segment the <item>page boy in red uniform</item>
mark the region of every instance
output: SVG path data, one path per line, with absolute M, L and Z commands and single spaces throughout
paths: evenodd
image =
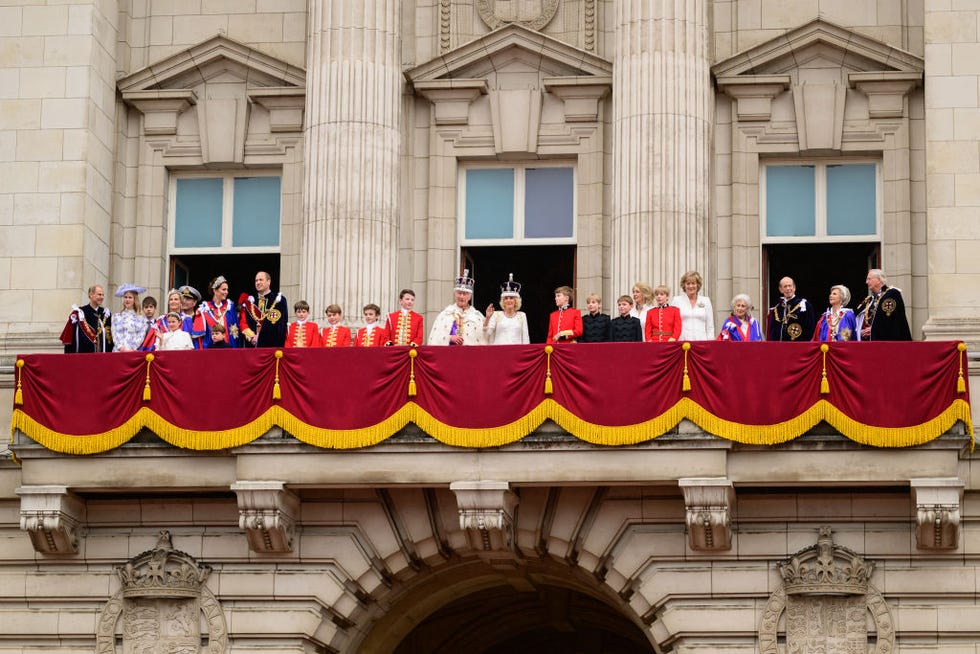
M 555 303 L 558 309 L 550 314 L 547 343 L 565 343 L 576 342 L 583 332 L 583 324 L 580 310 L 570 306 L 573 298 L 573 289 L 568 286 L 562 286 L 555 289 Z
M 415 299 L 415 292 L 410 289 L 403 289 L 400 294 L 399 301 L 401 307 L 399 311 L 391 312 L 387 317 L 386 328 L 389 334 L 390 340 L 386 345 L 409 345 L 413 347 L 421 345 L 423 341 L 423 316 L 413 310 Z

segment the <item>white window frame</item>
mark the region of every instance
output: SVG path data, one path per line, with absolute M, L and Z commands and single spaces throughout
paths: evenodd
M 759 224 L 761 244 L 823 243 L 844 242 L 848 243 L 863 242 L 880 242 L 883 228 L 883 191 L 882 160 L 873 158 L 825 158 L 805 160 L 793 159 L 767 159 L 759 163 Z M 858 235 L 827 235 L 826 171 L 828 166 L 849 164 L 856 165 L 874 164 L 875 168 L 875 233 Z M 815 234 L 811 236 L 767 236 L 767 173 L 766 169 L 771 166 L 814 166 L 815 218 Z
M 282 171 L 270 169 L 256 170 L 244 169 L 232 171 L 200 171 L 171 173 L 169 181 L 168 198 L 168 242 L 169 254 L 173 256 L 187 255 L 220 254 L 280 253 L 282 240 Z M 233 233 L 234 181 L 235 177 L 280 177 L 279 246 L 232 246 Z M 221 245 L 213 247 L 179 247 L 175 246 L 176 230 L 176 192 L 178 179 L 194 179 L 219 178 L 223 180 L 222 197 Z
M 525 162 L 490 162 L 484 163 L 470 162 L 460 165 L 457 172 L 458 242 L 460 247 L 467 247 L 513 245 L 577 245 L 577 167 L 575 161 L 534 161 Z M 514 237 L 501 239 L 465 239 L 466 217 L 466 171 L 477 169 L 514 169 L 514 184 L 513 231 Z M 571 237 L 530 238 L 524 237 L 525 223 L 524 211 L 526 187 L 526 176 L 523 172 L 530 168 L 570 168 L 572 172 L 572 233 Z

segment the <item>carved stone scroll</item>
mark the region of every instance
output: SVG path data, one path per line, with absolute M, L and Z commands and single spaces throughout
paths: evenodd
M 731 481 L 723 478 L 688 478 L 677 481 L 684 495 L 686 508 L 686 520 L 689 538 L 689 545 L 693 550 L 712 551 L 731 549 L 731 526 L 734 501 L 734 489 Z
M 27 532 L 36 551 L 45 554 L 74 554 L 78 552 L 78 526 L 84 518 L 84 503 L 63 486 L 23 486 L 16 489 L 16 493 L 21 497 L 20 528 Z
M 245 531 L 251 549 L 256 552 L 279 553 L 292 551 L 293 540 L 296 522 L 298 518 L 300 502 L 297 496 L 285 488 L 285 481 L 240 481 L 232 484 L 231 489 L 237 494 L 240 518 L 239 525 Z
M 460 528 L 467 532 L 471 547 L 478 552 L 506 552 L 513 551 L 514 541 L 514 510 L 519 501 L 516 495 L 510 490 L 508 482 L 490 481 L 460 481 L 450 483 L 450 489 L 455 493 L 459 509 Z

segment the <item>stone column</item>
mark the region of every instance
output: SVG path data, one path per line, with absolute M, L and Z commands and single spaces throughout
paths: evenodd
M 354 2 L 309 0 L 305 145 L 307 151 L 304 193 L 305 233 L 301 295 L 312 304 L 314 315 L 322 315 L 327 303 L 341 303 L 348 319 L 356 320 L 363 305 L 371 301 L 387 308 L 395 304 L 400 133 L 399 118 L 401 87 L 399 20 L 401 0 L 365 0 Z
M 980 51 L 978 28 L 980 13 L 975 4 L 953 3 L 925 0 L 925 88 L 926 188 L 929 318 L 923 329 L 926 339 L 964 339 L 972 349 L 980 345 L 980 233 L 976 227 L 980 207 L 980 71 L 977 55 Z
M 711 123 L 713 107 L 708 54 L 708 1 L 617 0 L 616 35 L 618 46 L 614 62 L 613 105 L 613 158 L 612 279 L 614 295 L 627 292 L 636 280 L 667 284 L 676 294 L 680 274 L 692 268 L 705 273 L 705 244 L 709 206 L 709 164 Z

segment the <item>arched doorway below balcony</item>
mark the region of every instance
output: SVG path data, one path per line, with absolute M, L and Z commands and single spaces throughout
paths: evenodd
M 402 654 L 640 654 L 655 652 L 629 605 L 591 576 L 578 569 L 552 561 L 526 561 L 509 568 L 473 560 L 449 565 L 412 583 L 375 623 L 357 651 Z

